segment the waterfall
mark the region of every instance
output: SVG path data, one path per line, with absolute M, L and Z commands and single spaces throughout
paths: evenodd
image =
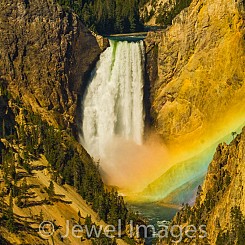
M 126 140 L 133 141 L 138 145 L 142 144 L 144 129 L 143 89 L 144 83 L 144 48 L 143 41 L 136 42 L 118 41 L 114 41 L 110 40 L 110 46 L 102 54 L 92 74 L 82 102 L 82 129 L 81 142 L 86 149 L 93 157 L 98 158 L 105 157 L 105 151 L 116 137 L 122 138 Z

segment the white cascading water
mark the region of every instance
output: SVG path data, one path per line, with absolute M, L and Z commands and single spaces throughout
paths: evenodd
M 115 138 L 122 138 L 126 140 L 133 141 L 138 144 L 142 144 L 143 139 L 144 127 L 143 91 L 144 81 L 144 48 L 143 41 L 136 42 L 118 41 L 114 41 L 110 40 L 110 45 L 101 56 L 90 81 L 82 103 L 83 112 L 82 125 L 82 131 L 81 142 L 89 153 L 95 158 L 105 158 L 106 150 Z

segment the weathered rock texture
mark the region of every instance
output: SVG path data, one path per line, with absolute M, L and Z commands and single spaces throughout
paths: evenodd
M 85 79 L 101 52 L 101 50 L 94 36 L 85 28 L 76 15 L 63 11 L 61 7 L 51 1 L 43 0 L 31 0 L 27 1 L 19 0 L 3 0 L 0 4 L 0 76 L 1 82 L 7 82 L 8 88 L 12 95 L 19 98 L 35 112 L 40 113 L 43 117 L 54 125 L 64 127 L 70 125 L 74 125 L 77 104 L 78 94 Z
M 173 20 L 173 24 L 165 31 L 149 34 L 145 41 L 147 54 L 147 67 L 151 90 L 152 115 L 157 132 L 169 143 L 180 147 L 188 145 L 192 148 L 201 147 L 205 144 L 209 144 L 210 140 L 217 139 L 233 130 L 244 122 L 245 106 L 245 53 L 244 6 L 244 1 L 212 0 L 193 0 L 189 8 L 185 9 Z M 157 61 L 152 62 L 155 58 Z
M 209 213 L 207 213 L 207 229 L 210 241 L 215 241 L 219 232 L 231 228 L 230 215 L 232 207 L 239 206 L 244 215 L 245 213 L 245 174 L 245 129 L 244 127 L 242 134 L 238 135 L 234 141 L 230 145 L 222 144 L 219 146 L 213 160 L 210 165 L 203 187 L 203 194 L 201 197 L 201 203 L 208 202 L 205 200 L 211 199 L 213 203 L 213 207 Z
M 176 3 L 176 0 L 150 0 L 152 1 L 148 1 L 141 7 L 140 12 L 141 18 L 144 20 L 145 24 L 151 26 L 160 25 L 160 23 L 158 23 L 161 18 L 160 16 L 163 14 L 168 14 L 173 10 Z
M 220 144 L 217 148 L 214 158 L 209 167 L 206 178 L 199 196 L 196 201 L 195 205 L 188 211 L 182 211 L 175 217 L 174 222 L 184 226 L 188 224 L 197 225 L 197 227 L 202 224 L 207 226 L 208 240 L 210 241 L 207 243 L 202 239 L 196 240 L 186 240 L 186 244 L 224 244 L 228 244 L 228 239 L 224 242 L 218 243 L 216 242 L 218 234 L 222 234 L 222 232 L 231 230 L 232 225 L 231 218 L 231 209 L 238 206 L 245 216 L 245 190 L 244 186 L 245 180 L 245 127 L 242 133 L 233 140 L 230 145 L 224 144 Z M 231 244 L 237 244 L 234 239 Z M 236 231 L 232 231 L 234 238 Z

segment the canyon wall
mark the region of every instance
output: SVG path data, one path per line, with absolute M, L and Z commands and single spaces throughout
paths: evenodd
M 244 2 L 240 1 L 214 0 L 202 1 L 193 0 L 190 6 L 182 11 L 173 21 L 172 25 L 163 31 L 149 33 L 145 41 L 147 56 L 147 66 L 151 96 L 151 114 L 156 131 L 169 145 L 173 145 L 175 150 L 188 147 L 197 151 L 197 148 L 204 148 L 222 136 L 231 132 L 244 123 L 245 103 L 245 70 L 244 63 L 245 59 L 244 26 Z
M 212 161 L 209 166 L 208 172 L 201 190 L 200 188 L 194 207 L 186 207 L 175 216 L 173 223 L 185 226 L 190 225 L 197 225 L 195 226 L 206 225 L 206 229 L 208 234 L 208 244 L 229 244 L 244 244 L 244 231 L 245 227 L 244 223 L 245 207 L 245 191 L 244 187 L 245 179 L 245 127 L 241 133 L 228 145 L 224 143 L 219 145 Z M 207 244 L 204 239 L 190 239 L 186 238 L 183 242 L 190 244 Z M 242 237 L 238 236 L 243 233 Z
M 39 113 L 47 120 L 54 125 L 63 128 L 74 125 L 77 106 L 78 95 L 85 80 L 98 58 L 101 51 L 96 39 L 84 26 L 79 20 L 76 15 L 70 12 L 66 12 L 59 6 L 52 1 L 40 0 L 42 1 L 34 0 L 25 1 L 19 0 L 3 0 L 0 4 L 0 68 L 0 75 L 1 83 L 7 84 L 8 89 L 15 98 L 19 97 L 21 101 L 35 112 Z

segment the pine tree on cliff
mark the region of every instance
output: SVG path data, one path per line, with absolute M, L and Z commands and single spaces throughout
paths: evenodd
M 53 198 L 55 194 L 55 190 L 53 181 L 50 181 L 49 187 L 48 188 L 48 192 L 49 198 Z
M 6 226 L 10 232 L 14 232 L 15 230 L 14 217 L 13 206 L 13 202 L 12 189 L 10 192 L 9 202 L 9 206 L 7 210 L 7 219 Z

